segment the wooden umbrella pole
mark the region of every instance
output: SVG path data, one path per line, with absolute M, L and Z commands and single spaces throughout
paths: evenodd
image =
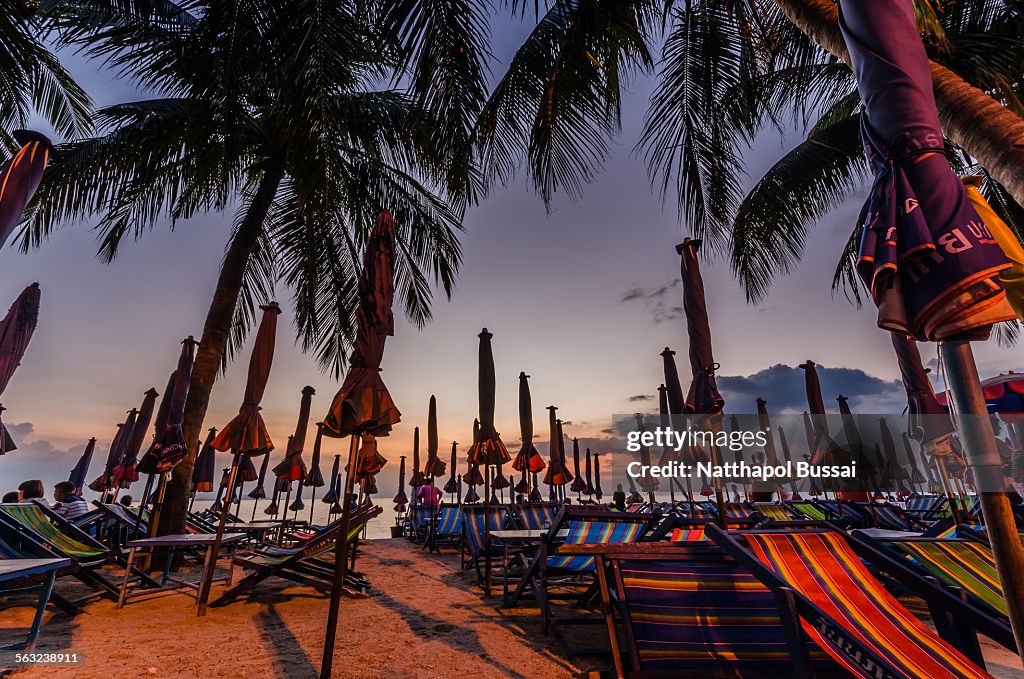
M 278 541 L 279 546 L 283 545 L 288 520 L 287 519 L 288 506 L 290 501 L 291 489 L 291 481 L 289 481 L 289 485 L 286 492 L 286 496 L 284 502 L 281 506 L 281 512 L 282 518 L 279 532 Z
M 254 499 L 253 509 L 252 514 L 251 521 L 255 521 L 256 514 L 258 506 L 259 501 L 258 497 L 257 499 Z
M 242 498 L 244 491 L 244 481 L 240 481 L 239 484 L 237 494 L 237 500 L 235 504 L 236 508 L 235 514 L 240 520 L 241 514 L 240 509 Z
M 314 522 L 315 501 L 316 497 L 316 486 L 312 486 L 312 493 L 309 523 L 311 527 Z
M 939 477 L 946 495 L 954 521 L 958 525 L 963 522 L 963 518 L 961 510 L 956 498 L 956 494 L 947 470 L 945 462 L 945 456 L 936 456 L 936 465 L 938 469 Z
M 485 577 L 484 588 L 485 596 L 489 597 L 491 594 L 491 586 L 490 527 L 489 515 L 490 499 L 489 483 L 490 479 L 489 465 L 484 464 L 484 483 L 485 487 L 484 502 L 484 519 L 485 539 L 484 543 L 485 555 Z
M 335 570 L 332 588 L 326 629 L 324 649 L 320 674 L 320 679 L 331 679 L 340 600 L 344 586 L 348 563 L 346 552 L 352 507 L 351 496 L 357 447 L 360 436 L 353 433 L 351 439 L 349 461 L 346 471 L 346 480 L 344 486 L 343 508 L 340 526 L 336 536 L 335 555 Z
M 966 459 L 973 471 L 984 517 L 1017 648 L 1024 649 L 1024 550 L 1005 489 L 1000 458 L 970 343 L 965 340 L 947 340 L 939 343 L 940 355 L 947 374 L 947 383 Z
M 207 553 L 203 580 L 200 584 L 199 596 L 198 615 L 205 615 L 215 569 L 228 515 L 227 507 L 231 506 L 226 502 L 220 513 L 217 530 L 213 544 Z M 227 500 L 231 499 L 237 475 L 240 457 L 240 453 L 236 450 L 233 455 L 232 465 L 227 486 Z
M 151 491 L 153 480 L 153 474 L 149 474 L 145 485 L 142 499 L 137 514 L 133 531 L 136 539 L 139 537 L 139 531 L 142 522 L 143 512 L 146 506 L 149 495 Z

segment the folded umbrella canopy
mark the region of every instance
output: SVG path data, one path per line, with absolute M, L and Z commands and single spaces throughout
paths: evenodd
M 184 438 L 183 429 L 184 413 L 190 385 L 196 342 L 190 335 L 183 342 L 175 375 L 175 379 L 163 432 L 159 433 L 151 450 L 155 467 L 158 473 L 169 472 L 188 455 L 188 448 Z M 211 444 L 215 449 L 224 450 L 216 446 L 217 438 Z
M 21 149 L 0 168 L 0 248 L 4 245 L 18 223 L 28 203 L 38 187 L 53 147 L 48 138 L 37 132 L 26 130 L 16 130 L 13 134 L 16 141 L 21 145 Z
M 593 496 L 595 493 L 595 489 L 593 484 L 592 467 L 592 457 L 591 450 L 587 447 L 585 458 L 586 458 L 585 465 L 585 488 L 584 493 L 589 496 Z
M 340 475 L 341 455 L 335 455 L 335 457 L 330 478 L 332 481 L 328 490 L 325 494 L 321 501 L 327 504 L 334 504 L 338 502 L 340 498 L 340 488 L 338 488 L 336 482 Z
M 294 512 L 300 511 L 306 507 L 302 500 L 302 494 L 304 486 L 304 479 L 300 479 L 298 485 L 294 501 L 289 505 L 289 509 Z
M 312 397 L 315 393 L 315 389 L 308 385 L 301 390 L 300 409 L 294 433 L 290 440 L 289 448 L 282 462 L 272 470 L 277 478 L 286 478 L 290 481 L 298 481 L 304 479 L 306 475 L 306 470 L 302 457 L 308 426 Z
M 435 395 L 431 395 L 428 410 L 428 439 L 427 443 L 428 455 L 426 464 L 424 470 L 426 477 L 430 479 L 433 485 L 433 479 L 442 477 L 446 471 L 446 463 L 439 458 L 439 450 L 437 420 L 436 403 Z
M 536 473 L 542 471 L 545 467 L 544 460 L 533 444 L 534 430 L 532 410 L 532 399 L 528 381 L 529 377 L 524 371 L 519 374 L 519 412 L 522 446 L 512 463 L 512 468 L 519 471 Z
M 788 468 L 792 468 L 792 457 L 788 441 L 782 426 L 778 427 L 779 441 L 783 456 Z M 790 480 L 791 500 L 796 501 L 801 501 L 802 497 L 799 492 L 798 487 L 798 481 L 795 477 Z
M 891 333 L 891 339 L 898 359 L 903 383 L 907 394 L 909 418 L 908 423 L 908 434 L 924 444 L 956 431 L 945 407 L 937 398 L 927 374 L 916 341 L 904 333 Z
M 394 497 L 392 502 L 396 505 L 403 506 L 408 504 L 408 498 L 405 491 L 405 466 L 406 456 L 400 456 L 399 479 L 399 484 L 398 491 Z
M 553 488 L 569 484 L 573 478 L 563 464 L 563 456 L 561 450 L 562 440 L 559 434 L 557 421 L 555 413 L 558 407 L 552 405 L 547 407 L 549 414 L 549 458 L 543 482 Z
M 217 514 L 221 514 L 224 506 L 223 500 L 222 500 L 224 491 L 226 487 L 230 472 L 230 468 L 224 468 L 222 471 L 222 478 L 218 486 L 218 490 L 213 503 L 210 508 L 211 511 Z
M 74 486 L 76 494 L 81 495 L 85 485 L 89 466 L 90 466 L 96 442 L 96 437 L 91 437 L 88 442 L 83 453 L 70 473 L 68 481 Z
M 146 474 L 150 476 L 157 474 L 156 463 L 156 452 L 158 448 L 158 442 L 168 420 L 169 411 L 177 375 L 177 370 L 171 372 L 164 390 L 154 419 L 152 440 L 149 447 L 138 463 L 136 469 L 141 474 Z M 147 483 L 147 488 L 150 484 L 149 479 Z
M 649 494 L 649 498 L 652 503 L 654 502 L 654 492 L 659 489 L 660 484 L 657 478 L 653 477 L 650 473 L 651 461 L 650 451 L 649 447 L 642 442 L 642 435 L 639 452 L 640 464 L 644 471 L 643 475 L 639 479 L 638 483 L 641 489 Z M 642 433 L 646 431 L 643 415 L 639 413 L 634 415 L 636 422 L 636 431 Z
M 885 472 L 888 477 L 897 483 L 897 489 L 902 490 L 902 481 L 908 480 L 909 476 L 899 459 L 895 441 L 885 417 L 879 419 L 881 444 L 885 462 Z
M 219 433 L 212 443 L 215 449 L 222 452 L 231 451 L 247 456 L 254 457 L 274 449 L 274 445 L 270 437 L 260 412 L 260 403 L 266 389 L 273 360 L 276 338 L 277 316 L 282 312 L 276 302 L 271 302 L 260 307 L 263 313 L 256 337 L 249 365 L 243 401 L 238 413 Z
M 358 439 L 367 435 L 373 437 L 386 436 L 402 417 L 381 377 L 380 368 L 387 337 L 394 334 L 394 320 L 392 306 L 394 294 L 395 226 L 391 213 L 384 211 L 379 215 L 364 252 L 364 263 L 358 286 L 358 305 L 356 311 L 357 331 L 350 359 L 350 369 L 325 418 L 325 435 L 340 437 L 351 436 L 349 468 L 353 471 Z M 335 570 L 328 615 L 320 677 L 328 679 L 331 674 L 337 625 L 338 608 L 347 569 L 347 546 L 351 509 L 351 492 L 356 476 L 349 472 L 344 486 L 342 519 L 335 550 Z
M 928 484 L 929 480 L 921 470 L 916 456 L 906 431 L 900 433 L 901 435 L 905 454 L 911 465 L 911 471 L 910 482 L 914 485 L 920 486 Z M 925 469 L 930 471 L 925 460 Z
M 858 224 L 860 242 L 856 269 L 878 308 L 878 326 L 923 340 L 935 341 L 970 333 L 986 338 L 993 323 L 1015 318 L 998 275 L 1011 265 L 969 199 L 962 182 L 951 170 L 945 155 L 943 134 L 936 109 L 929 62 L 915 22 L 911 1 L 895 3 L 867 2 L 841 3 L 840 26 L 851 56 L 865 110 L 861 115 L 862 134 L 875 179 Z
M 194 463 L 191 482 L 193 493 L 212 491 L 213 487 L 216 466 L 215 451 L 211 444 L 216 435 L 217 431 L 216 427 L 211 427 L 206 438 Z
M 270 454 L 268 450 L 263 457 L 257 477 L 257 485 L 249 492 L 248 496 L 253 499 L 258 500 L 266 498 L 265 484 L 267 473 L 269 466 Z
M 151 388 L 144 393 L 144 399 L 140 407 L 130 436 L 127 441 L 124 455 L 112 472 L 113 477 L 121 488 L 126 488 L 139 479 L 139 473 L 137 469 L 140 451 L 152 418 L 156 397 L 159 395 L 155 388 Z
M 587 490 L 588 486 L 586 481 L 580 473 L 580 453 L 578 439 L 573 437 L 574 479 L 570 487 L 570 490 L 580 495 Z
M 601 487 L 600 474 L 600 455 L 594 453 L 594 472 L 595 476 L 594 489 L 594 496 L 599 501 L 603 498 L 603 491 Z
M 38 321 L 40 294 L 38 283 L 33 283 L 26 287 L 12 305 L 4 318 L 0 323 L 0 396 L 3 393 L 23 357 Z M 0 456 L 17 448 L 0 418 Z M 0 221 L 3 213 L 2 193 L 0 193 Z M 1 245 L 4 238 L 0 238 Z
M 453 441 L 452 446 L 450 464 L 451 474 L 443 489 L 444 493 L 453 494 L 458 490 L 457 467 L 457 442 Z
M 316 424 L 317 429 L 311 461 L 310 467 L 304 480 L 305 486 L 313 488 L 313 500 L 315 500 L 315 489 L 325 485 L 325 481 L 320 468 L 322 435 L 324 425 L 321 421 Z
M 469 453 L 469 459 L 476 464 L 485 466 L 502 464 L 511 461 L 511 457 L 495 428 L 495 400 L 496 384 L 493 354 L 491 340 L 493 335 L 484 327 L 479 335 L 478 368 L 478 387 L 480 427 Z M 488 481 L 485 474 L 485 486 Z
M 674 357 L 676 352 L 666 346 L 662 353 L 664 374 L 665 378 L 666 396 L 669 414 L 680 415 L 685 413 L 687 409 L 686 399 L 682 390 L 680 379 Z
M 468 455 L 467 458 L 467 471 L 462 475 L 462 479 L 471 487 L 483 484 L 483 478 L 478 467 Z M 475 441 L 479 434 L 480 426 L 479 419 L 474 418 L 472 438 Z
M 109 446 L 107 455 L 103 471 L 98 477 L 88 484 L 88 487 L 95 492 L 102 493 L 113 487 L 112 471 L 120 458 L 121 451 L 123 450 L 124 428 L 124 423 L 118 423 L 116 432 Z
M 378 449 L 376 437 L 371 434 L 367 433 L 362 436 L 362 443 L 358 449 L 355 471 L 356 478 L 360 480 L 373 476 L 380 472 L 387 461 Z
M 413 457 L 413 469 L 409 484 L 413 488 L 417 488 L 428 483 L 421 469 L 419 450 L 419 428 L 414 426 Z

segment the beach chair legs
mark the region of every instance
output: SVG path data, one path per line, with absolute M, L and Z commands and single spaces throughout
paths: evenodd
M 30 629 L 25 641 L 9 645 L 0 646 L 0 651 L 32 651 L 40 633 L 45 610 L 50 600 L 54 583 L 58 572 L 51 569 L 42 585 L 38 586 L 39 596 L 36 609 Z
M 798 612 L 795 592 L 791 588 L 783 587 L 775 592 L 781 622 L 789 642 L 790 657 L 793 664 L 794 676 L 801 677 L 815 677 L 815 671 L 809 655 L 807 643 Z

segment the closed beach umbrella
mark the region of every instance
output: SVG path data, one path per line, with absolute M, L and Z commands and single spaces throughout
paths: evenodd
M 37 324 L 40 299 L 40 290 L 37 282 L 25 288 L 9 309 L 5 317 L 0 323 L 0 396 L 3 393 L 23 357 Z M 17 448 L 0 419 L 0 456 Z M 0 220 L 3 212 L 2 193 L 0 193 Z M 19 216 L 24 206 L 17 211 Z
M 334 482 L 332 486 L 332 491 L 336 499 L 332 503 L 329 512 L 332 514 L 342 514 L 343 509 L 339 501 L 342 491 L 342 486 L 343 486 L 341 473 L 340 472 L 334 476 Z
M 265 485 L 267 473 L 269 465 L 270 454 L 269 451 L 264 454 L 258 475 L 256 487 L 249 493 L 249 497 L 256 500 L 266 499 Z
M 272 496 L 271 503 L 263 510 L 265 515 L 272 516 L 276 516 L 279 512 L 279 499 L 282 489 L 281 480 L 275 480 L 274 489 Z
M 593 496 L 595 493 L 595 488 L 593 484 L 592 467 L 592 457 L 590 449 L 586 448 L 585 476 L 586 477 L 585 484 L 586 488 L 584 492 L 589 496 Z
M 19 222 L 28 203 L 38 187 L 53 147 L 49 139 L 40 133 L 27 130 L 17 130 L 12 134 L 21 147 L 18 152 L 0 168 L 0 247 L 2 247 Z
M 312 397 L 315 393 L 315 388 L 307 385 L 301 390 L 300 408 L 295 430 L 289 441 L 289 447 L 283 461 L 272 470 L 277 478 L 286 478 L 290 481 L 296 481 L 303 480 L 306 475 L 306 469 L 302 457 L 308 426 Z
M 151 451 L 153 455 L 156 470 L 161 473 L 168 472 L 189 454 L 184 438 L 183 429 L 184 412 L 191 379 L 195 348 L 198 343 L 190 336 L 183 341 L 175 376 L 175 380 L 167 413 L 167 420 L 163 431 L 158 436 Z M 215 449 L 222 450 L 218 448 L 215 439 L 211 444 Z
M 676 352 L 666 346 L 661 355 L 663 359 L 663 367 L 665 380 L 666 396 L 669 414 L 680 415 L 686 413 L 686 399 L 683 393 L 676 363 L 674 357 Z
M 139 473 L 137 469 L 139 454 L 152 418 L 156 399 L 158 393 L 155 388 L 151 388 L 144 393 L 144 399 L 140 407 L 127 442 L 124 457 L 114 469 L 113 475 L 121 488 L 128 488 L 131 484 L 139 479 Z
M 446 465 L 444 461 L 440 460 L 439 455 L 436 404 L 436 398 L 432 395 L 430 398 L 428 410 L 428 438 L 427 442 L 428 454 L 424 472 L 433 484 L 433 479 L 438 478 L 444 475 L 446 471 Z
M 212 492 L 216 465 L 215 452 L 210 443 L 216 435 L 217 429 L 211 426 L 206 439 L 197 456 L 193 467 L 192 482 L 193 492 Z
M 561 450 L 561 437 L 559 436 L 557 420 L 555 414 L 557 407 L 552 405 L 547 407 L 549 411 L 549 457 L 544 479 L 544 483 L 552 487 L 568 485 L 573 477 L 564 466 Z
M 458 490 L 457 467 L 456 457 L 457 455 L 457 442 L 453 441 L 452 446 L 450 464 L 451 474 L 448 481 L 443 489 L 445 493 L 454 494 Z
M 825 415 L 825 410 L 821 388 L 815 362 L 809 360 L 798 366 L 805 371 L 805 390 L 808 403 L 809 413 L 805 412 L 805 426 L 810 423 L 812 436 L 808 441 L 812 464 L 833 464 L 831 438 L 827 421 Z
M 390 212 L 384 211 L 379 215 L 366 246 L 358 290 L 358 305 L 356 310 L 357 330 L 350 359 L 350 369 L 325 418 L 325 435 L 338 437 L 351 436 L 350 468 L 354 461 L 359 438 L 387 436 L 394 425 L 400 421 L 401 415 L 382 379 L 380 369 L 387 337 L 394 334 L 394 319 L 392 307 L 394 292 L 395 225 Z M 337 630 L 338 609 L 347 567 L 346 549 L 351 509 L 351 492 L 355 479 L 351 468 L 344 487 L 342 521 L 335 550 L 335 570 L 328 615 L 321 673 L 322 679 L 330 678 Z
M 381 470 L 386 463 L 386 459 L 379 452 L 375 435 L 367 433 L 362 436 L 362 443 L 358 450 L 356 468 L 356 478 L 361 479 L 375 475 Z
M 490 466 L 509 462 L 511 457 L 495 428 L 495 397 L 496 387 L 494 361 L 491 340 L 493 335 L 484 327 L 478 335 L 479 340 L 478 365 L 478 387 L 480 428 L 469 454 L 470 459 L 478 465 Z
M 586 481 L 580 474 L 580 453 L 578 439 L 573 437 L 574 480 L 570 488 L 571 492 L 575 492 L 579 495 L 588 490 L 588 485 Z
M 470 486 L 483 485 L 483 478 L 477 465 L 473 462 L 471 458 L 467 456 L 467 472 L 463 474 L 462 479 Z M 474 418 L 472 439 L 475 441 L 479 434 L 480 426 L 479 419 Z
M 594 492 L 595 497 L 599 502 L 603 497 L 603 491 L 601 487 L 600 474 L 600 456 L 596 454 L 594 456 L 594 471 L 595 475 Z
M 649 472 L 651 466 L 651 459 L 649 447 L 641 442 L 639 453 L 641 466 L 648 472 L 639 478 L 639 485 L 641 489 L 649 494 L 649 500 L 653 503 L 655 500 L 654 492 L 658 489 L 660 484 L 657 478 L 653 477 Z M 646 432 L 643 416 L 638 413 L 634 415 L 636 422 L 637 432 Z
M 529 497 L 529 502 L 536 503 L 542 501 L 542 497 L 540 493 L 539 488 L 538 472 L 533 472 L 533 486 L 530 492 Z
M 159 438 L 166 426 L 177 374 L 176 370 L 171 372 L 157 409 L 153 425 L 153 433 L 149 448 L 139 461 L 136 468 L 140 474 L 155 475 L 157 471 L 155 454 Z M 146 486 L 149 487 L 149 481 Z
M 428 483 L 421 469 L 419 449 L 419 428 L 414 426 L 413 459 L 413 468 L 412 475 L 410 479 L 410 487 L 417 488 Z
M 302 493 L 304 486 L 304 479 L 300 479 L 298 485 L 294 501 L 289 505 L 289 509 L 294 512 L 296 512 L 305 508 L 305 506 L 302 500 Z
M 136 427 L 137 416 L 139 411 L 134 408 L 128 411 L 128 416 L 122 429 L 122 435 L 114 467 L 111 470 L 109 475 L 111 487 L 121 489 L 126 488 L 131 484 L 122 482 L 121 476 L 125 470 L 125 464 L 128 454 L 128 446 Z
M 879 420 L 882 449 L 885 457 L 887 475 L 898 482 L 908 479 L 908 475 L 905 468 L 900 462 L 894 438 L 888 425 L 887 419 L 883 417 Z
M 305 486 L 310 487 L 314 489 L 314 494 L 313 498 L 315 499 L 315 489 L 326 484 L 320 468 L 323 422 L 316 423 L 317 430 L 310 467 L 305 479 Z
M 341 455 L 335 455 L 335 459 L 330 477 L 332 480 L 329 490 L 325 494 L 321 501 L 328 504 L 333 504 L 339 501 L 340 497 L 340 489 L 335 486 L 337 486 L 336 481 L 340 475 L 339 471 L 340 469 Z
M 226 486 L 230 471 L 230 468 L 224 468 L 222 471 L 222 478 L 218 486 L 218 490 L 210 510 L 215 513 L 220 514 L 223 508 L 223 498 L 224 490 Z
M 907 395 L 909 416 L 908 427 L 910 436 L 923 443 L 928 443 L 956 430 L 945 408 L 937 398 L 927 374 L 916 341 L 910 336 L 900 333 L 891 333 L 891 339 L 900 366 L 901 376 Z
M 75 487 L 76 494 L 81 495 L 84 488 L 89 466 L 90 466 L 96 442 L 96 438 L 94 437 L 89 439 L 83 453 L 70 473 L 68 481 Z
M 788 441 L 786 437 L 784 429 L 780 426 L 778 430 L 780 445 L 784 459 L 788 468 L 792 468 L 792 457 Z M 803 500 L 798 489 L 798 482 L 795 476 L 790 481 L 791 499 L 797 501 Z
M 394 504 L 399 505 L 404 505 L 408 504 L 408 498 L 405 492 L 405 476 L 406 472 L 405 467 L 406 456 L 400 456 L 399 481 L 399 486 L 398 491 L 393 499 Z
M 544 461 L 533 443 L 534 431 L 532 409 L 532 400 L 528 380 L 530 376 L 521 371 L 519 378 L 519 411 L 522 446 L 512 463 L 513 469 L 535 473 L 542 471 L 545 467 Z
M 918 461 L 911 444 L 910 439 L 905 431 L 901 433 L 905 454 L 911 466 L 911 473 L 910 480 L 912 484 L 921 486 L 927 484 L 928 480 L 918 465 Z
M 88 484 L 88 487 L 95 492 L 101 493 L 113 487 L 112 472 L 120 457 L 120 454 L 123 449 L 123 440 L 124 422 L 117 424 L 117 431 L 110 444 L 103 471 L 98 477 Z
M 220 452 L 231 451 L 246 456 L 255 457 L 274 449 L 274 445 L 270 437 L 260 412 L 260 404 L 268 382 L 273 360 L 276 338 L 277 316 L 282 312 L 276 302 L 271 302 L 260 307 L 263 313 L 257 333 L 250 360 L 243 400 L 238 413 L 219 433 L 210 445 Z
M 634 504 L 642 503 L 643 499 L 638 490 L 633 476 L 627 475 L 627 479 L 630 490 L 629 503 Z

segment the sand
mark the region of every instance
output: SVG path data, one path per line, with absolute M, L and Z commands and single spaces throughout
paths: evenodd
M 357 566 L 369 579 L 374 589 L 368 599 L 343 599 L 333 677 L 418 678 L 484 676 L 533 677 L 568 677 L 594 664 L 574 664 L 563 659 L 568 652 L 555 637 L 541 635 L 536 608 L 500 610 L 500 595 L 486 601 L 475 586 L 475 575 L 459 571 L 458 554 L 430 555 L 404 540 L 368 540 Z M 263 583 L 255 596 L 221 608 L 211 608 L 205 618 L 196 617 L 194 599 L 178 594 L 160 594 L 133 600 L 119 612 L 112 601 L 98 600 L 88 605 L 84 613 L 72 618 L 62 614 L 48 614 L 36 651 L 75 650 L 85 655 L 85 666 L 80 668 L 33 668 L 16 676 L 25 678 L 44 677 L 314 677 L 319 674 L 328 602 L 312 589 L 271 578 Z M 6 612 L 0 628 L 27 626 L 31 617 L 28 607 Z
M 541 635 L 538 612 L 529 599 L 520 609 L 500 609 L 500 595 L 485 600 L 471 572 L 460 571 L 458 553 L 431 555 L 404 540 L 372 540 L 364 543 L 358 567 L 374 585 L 369 599 L 343 599 L 333 677 L 431 678 L 486 676 L 554 678 L 570 677 L 584 670 L 612 670 L 610 656 L 580 656 L 572 658 L 562 637 Z M 49 613 L 36 651 L 76 651 L 85 655 L 85 666 L 78 668 L 32 668 L 16 677 L 132 678 L 137 677 L 318 677 L 328 601 L 312 589 L 271 578 L 252 595 L 223 608 L 211 608 L 205 618 L 196 618 L 193 598 L 166 593 L 135 599 L 119 612 L 112 601 L 96 600 L 74 619 L 59 613 Z M 990 672 L 1002 679 L 1024 679 L 1016 657 L 989 640 L 981 639 Z M 602 625 L 589 625 L 567 637 L 576 647 L 608 647 Z M 22 606 L 0 615 L 0 630 L 28 626 L 31 610 Z M 82 587 L 67 577 L 58 583 L 62 592 L 82 594 Z M 904 602 L 922 617 L 928 616 L 921 603 L 908 600 Z M 556 608 L 556 614 L 569 615 L 567 608 Z

